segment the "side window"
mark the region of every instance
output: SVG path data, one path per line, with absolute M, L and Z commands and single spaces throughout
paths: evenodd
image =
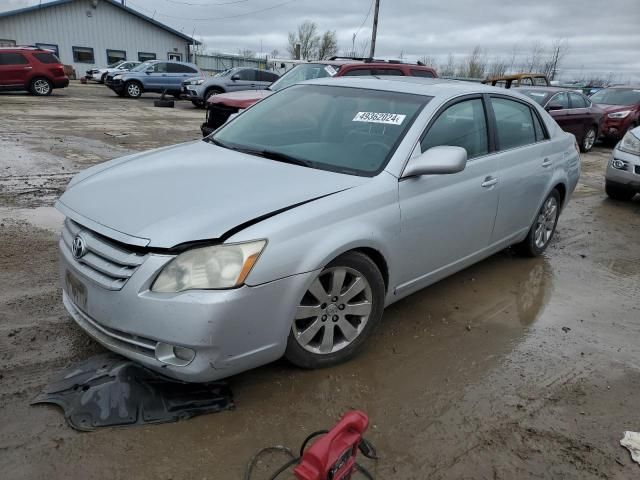
M 404 76 L 404 74 L 401 70 L 397 69 L 385 68 L 377 68 L 379 69 L 375 69 L 375 75 L 388 76 Z
M 159 62 L 154 64 L 153 63 L 152 69 L 153 67 L 153 73 L 166 73 L 167 71 L 167 63 L 163 62 Z
M 411 69 L 411 76 L 417 77 L 430 78 L 434 78 L 434 76 L 432 72 L 431 71 L 423 70 Z
M 248 69 L 244 69 L 239 72 L 240 78 L 241 80 L 248 81 L 256 81 L 256 72 L 253 70 Z
M 587 103 L 582 95 L 575 93 L 571 92 L 567 95 L 569 95 L 571 104 L 571 108 L 587 108 Z
M 341 76 L 369 76 L 373 75 L 373 71 L 370 69 L 354 69 L 348 71 L 343 75 Z
M 52 53 L 34 53 L 33 56 L 40 62 L 46 64 L 56 64 L 60 63 L 60 60 Z
M 473 99 L 459 102 L 451 106 L 439 115 L 421 140 L 421 151 L 424 152 L 430 148 L 437 146 L 458 146 L 466 149 L 468 158 L 471 159 L 488 153 L 488 144 L 487 125 L 482 99 Z
M 516 101 L 500 98 L 492 98 L 492 104 L 496 121 L 497 136 L 499 149 L 504 150 L 526 145 L 531 144 L 536 142 L 536 136 L 531 109 L 526 105 Z
M 23 55 L 19 53 L 0 53 L 0 65 L 20 65 L 29 63 L 27 59 Z
M 39 48 L 53 51 L 58 58 L 59 54 L 58 45 L 54 44 L 38 43 L 35 45 Z M 1 39 L 0 41 L 0 47 L 1 45 Z
M 275 74 L 276 73 L 267 72 L 266 74 L 267 76 L 267 80 L 265 81 L 274 82 L 279 79 L 279 75 Z
M 541 141 L 546 139 L 547 137 L 544 129 L 538 116 L 531 108 L 531 114 L 533 119 L 534 127 L 535 131 L 536 141 Z
M 567 94 L 563 92 L 562 92 L 555 95 L 549 100 L 548 105 L 558 105 L 562 107 L 562 109 L 569 109 L 569 102 Z
M 168 65 L 167 63 L 168 72 L 171 73 L 185 73 L 195 74 L 199 73 L 193 68 L 187 65 L 175 63 L 169 63 Z

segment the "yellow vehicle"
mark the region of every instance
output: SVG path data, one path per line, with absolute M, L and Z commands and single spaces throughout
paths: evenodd
M 496 77 L 488 78 L 482 81 L 483 84 L 487 84 L 504 88 L 520 87 L 525 86 L 548 86 L 551 84 L 545 74 L 525 73 L 520 73 L 518 74 L 507 75 Z

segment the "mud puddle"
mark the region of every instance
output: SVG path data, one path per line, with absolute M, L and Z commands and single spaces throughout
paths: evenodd
M 51 231 L 57 233 L 61 231 L 64 216 L 53 207 L 19 208 L 10 208 L 0 207 L 0 222 L 25 222 L 35 227 Z

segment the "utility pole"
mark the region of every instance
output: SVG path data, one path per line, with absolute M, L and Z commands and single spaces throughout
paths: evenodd
M 376 39 L 377 30 L 378 22 L 378 16 L 379 10 L 380 0 L 375 0 L 376 3 L 375 6 L 374 18 L 373 23 L 372 36 L 370 48 L 370 53 L 369 58 L 373 58 L 375 53 Z

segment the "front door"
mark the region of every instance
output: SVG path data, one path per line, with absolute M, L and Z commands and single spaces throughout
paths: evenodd
M 455 174 L 443 175 L 431 175 L 402 179 L 399 183 L 399 199 L 401 214 L 401 266 L 398 271 L 403 272 L 398 290 L 414 290 L 430 283 L 442 272 L 487 248 L 491 237 L 498 204 L 499 174 L 497 157 L 489 152 L 487 121 L 482 97 L 463 99 L 446 107 L 438 116 L 421 140 L 419 149 L 422 153 L 432 147 L 443 145 L 463 147 L 467 150 L 468 162 L 464 171 Z
M 151 73 L 146 74 L 145 89 L 148 91 L 161 92 L 166 89 L 170 89 L 170 81 L 167 70 L 167 62 L 157 62 L 150 67 Z
M 229 78 L 228 87 L 228 91 L 235 91 L 255 89 L 257 88 L 256 73 L 253 69 L 240 69 L 232 74 Z M 238 77 L 234 80 L 231 78 Z
M 25 85 L 28 77 L 32 69 L 26 57 L 19 53 L 0 53 L 0 86 L 21 85 Z

